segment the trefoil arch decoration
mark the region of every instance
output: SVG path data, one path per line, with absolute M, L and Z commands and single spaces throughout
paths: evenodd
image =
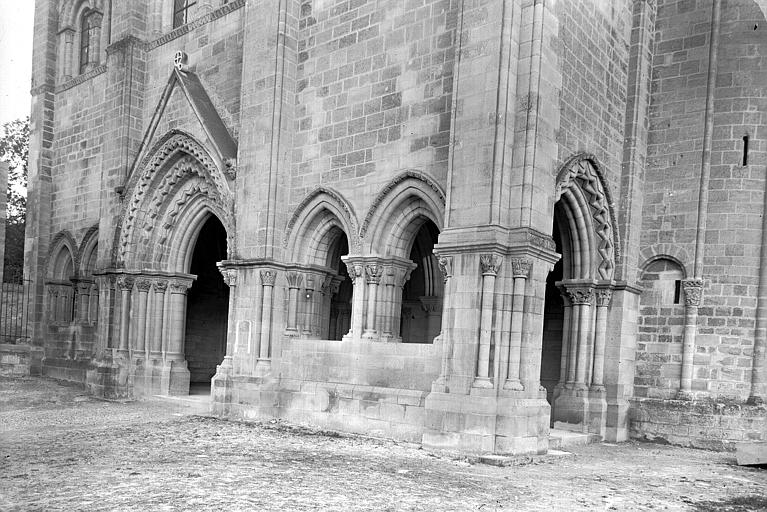
M 59 232 L 52 238 L 44 268 L 46 268 L 46 276 L 53 277 L 59 269 L 53 268 L 56 266 L 58 258 L 62 250 L 67 249 L 72 262 L 73 272 L 77 272 L 80 266 L 79 253 L 75 239 L 69 231 L 65 229 Z M 76 277 L 73 275 L 68 276 L 62 276 L 65 278 Z
M 598 161 L 594 154 L 580 153 L 573 156 L 565 162 L 557 177 L 555 191 L 555 203 L 561 199 L 571 213 L 568 217 L 571 232 L 580 235 L 574 241 L 580 244 L 581 249 L 576 256 L 586 257 L 591 249 L 588 230 L 596 236 L 593 242 L 597 258 L 594 262 L 599 279 L 612 279 L 616 261 L 620 255 L 619 240 L 613 202 Z

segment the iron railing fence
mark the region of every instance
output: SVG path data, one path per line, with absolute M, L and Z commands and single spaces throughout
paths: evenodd
M 30 319 L 31 308 L 32 288 L 30 280 L 21 280 L 21 282 L 0 282 L 0 343 L 13 344 L 21 344 L 30 342 L 31 338 Z

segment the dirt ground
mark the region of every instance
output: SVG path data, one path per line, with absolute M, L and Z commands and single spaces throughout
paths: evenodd
M 86 395 L 82 389 L 41 379 L 0 380 L 0 510 L 287 510 L 382 511 L 421 510 L 493 511 L 660 510 L 726 511 L 767 510 L 767 469 L 737 467 L 732 455 L 659 445 L 635 443 L 592 445 L 570 449 L 568 454 L 515 458 L 510 466 L 498 467 L 465 460 L 434 456 L 410 444 L 332 433 L 270 421 L 255 423 L 231 422 L 187 414 L 167 403 L 152 401 L 121 403 L 100 401 Z

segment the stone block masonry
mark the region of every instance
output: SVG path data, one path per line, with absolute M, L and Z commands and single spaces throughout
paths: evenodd
M 37 0 L 36 9 L 30 178 L 25 271 L 32 281 L 34 340 L 44 375 L 87 383 L 92 392 L 113 398 L 189 393 L 190 384 L 210 384 L 215 414 L 246 419 L 273 417 L 420 442 L 428 449 L 475 454 L 546 453 L 551 424 L 610 441 L 657 436 L 676 443 L 727 449 L 733 440 L 762 437 L 767 289 L 764 263 L 765 147 L 764 13 L 752 0 L 518 0 L 203 0 L 181 14 L 173 2 L 79 2 Z M 27 355 L 4 355 L 4 372 L 23 372 Z M 81 34 L 86 17 L 95 23 L 93 45 Z

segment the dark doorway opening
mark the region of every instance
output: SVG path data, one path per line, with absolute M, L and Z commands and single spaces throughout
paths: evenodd
M 349 332 L 351 320 L 351 310 L 353 290 L 353 286 L 348 274 L 346 266 L 340 258 L 348 254 L 348 238 L 339 229 L 328 255 L 328 266 L 337 272 L 341 281 L 338 285 L 337 292 L 331 292 L 329 316 L 326 320 L 327 330 L 327 340 L 340 340 Z
M 561 373 L 561 363 L 564 322 L 564 302 L 556 283 L 563 279 L 563 259 L 559 259 L 547 277 L 545 293 L 543 338 L 542 343 L 541 372 L 540 378 L 541 384 L 546 390 L 548 403 L 554 406 L 555 390 L 557 385 L 560 381 Z M 561 240 L 560 231 L 556 220 L 553 227 L 553 235 L 556 245 L 556 251 L 561 254 L 563 250 Z
M 441 326 L 443 291 L 444 285 L 437 261 L 433 253 L 434 245 L 438 242 L 439 231 L 436 225 L 430 220 L 425 220 L 416 235 L 410 254 L 410 259 L 418 266 L 412 270 L 410 278 L 405 284 L 403 289 L 400 334 L 404 343 L 433 343 L 434 338 L 439 335 Z
M 190 272 L 198 276 L 188 293 L 185 342 L 185 355 L 190 373 L 190 395 L 194 392 L 203 392 L 206 385 L 209 389 L 211 378 L 215 375 L 216 367 L 223 361 L 226 349 L 229 291 L 216 265 L 220 261 L 226 259 L 227 238 L 225 228 L 215 216 L 211 215 L 201 229 L 193 253 Z

